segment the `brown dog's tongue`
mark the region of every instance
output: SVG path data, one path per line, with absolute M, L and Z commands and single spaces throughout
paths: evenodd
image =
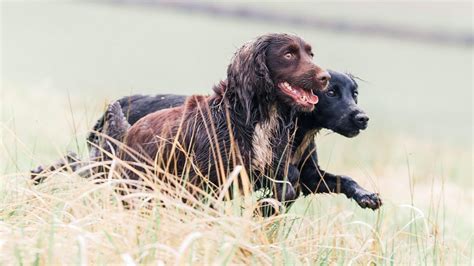
M 314 95 L 312 91 L 308 92 L 309 91 L 304 91 L 304 95 L 305 94 L 307 98 L 307 102 L 314 105 L 318 103 L 319 99 L 318 96 Z

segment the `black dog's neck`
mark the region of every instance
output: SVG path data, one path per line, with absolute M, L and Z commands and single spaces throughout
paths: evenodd
M 307 113 L 301 113 L 303 112 L 298 113 L 297 118 L 298 124 L 297 122 L 297 127 L 302 130 L 307 131 L 314 130 L 318 130 L 323 128 L 321 119 L 322 119 L 321 115 L 318 113 L 317 109 L 316 109 L 311 112 Z
M 294 140 L 294 145 L 292 146 L 296 149 L 306 140 L 304 139 L 313 138 L 323 127 L 319 120 L 317 111 L 313 110 L 312 112 L 308 113 L 298 113 L 296 120 L 296 132 Z

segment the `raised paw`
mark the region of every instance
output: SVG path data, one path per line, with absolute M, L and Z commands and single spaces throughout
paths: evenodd
M 80 163 L 79 165 L 80 160 L 77 154 L 73 152 L 68 152 L 65 156 L 54 163 L 48 166 L 39 166 L 34 169 L 30 171 L 30 177 L 33 181 L 35 185 L 37 185 L 43 182 L 47 177 L 46 172 L 52 172 L 58 170 L 59 170 L 68 166 L 73 172 L 77 170 L 78 167 L 80 167 Z
M 30 171 L 30 177 L 33 181 L 35 185 L 37 185 L 42 182 L 43 182 L 44 179 L 45 178 L 39 175 L 43 172 L 44 172 L 44 168 L 43 166 L 39 166 L 34 169 Z
M 359 192 L 354 195 L 353 198 L 359 205 L 360 207 L 365 208 L 369 208 L 373 210 L 377 209 L 382 205 L 382 201 L 378 193 L 374 193 L 366 191 L 362 191 L 364 192 Z

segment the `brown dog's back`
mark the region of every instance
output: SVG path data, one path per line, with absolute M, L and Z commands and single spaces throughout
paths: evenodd
M 153 167 L 177 177 L 187 177 L 192 184 L 197 185 L 207 182 L 208 177 L 211 184 L 219 186 L 220 177 L 225 177 L 224 168 L 228 168 L 230 162 L 227 158 L 230 150 L 230 135 L 223 111 L 209 110 L 214 97 L 206 96 L 190 96 L 183 106 L 158 111 L 142 118 L 128 130 L 124 143 L 129 148 L 144 156 L 149 162 L 153 162 Z M 121 158 L 131 162 L 142 161 L 128 152 L 122 152 Z M 132 179 L 140 179 L 137 175 L 128 170 L 127 175 Z M 159 173 L 156 178 L 163 178 Z

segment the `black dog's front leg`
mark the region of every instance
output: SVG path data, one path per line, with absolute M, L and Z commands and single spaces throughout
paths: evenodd
M 278 200 L 282 205 L 283 209 L 279 211 L 281 212 L 287 210 L 294 202 L 298 195 L 298 193 L 296 189 L 297 183 L 299 179 L 300 173 L 298 169 L 295 165 L 290 164 L 288 168 L 288 172 L 285 178 L 282 179 L 283 181 L 278 180 L 274 187 L 276 195 L 274 193 L 274 198 Z M 268 217 L 275 214 L 275 206 L 269 203 L 262 201 L 260 209 L 261 213 L 264 217 Z M 271 197 L 269 195 L 264 195 L 263 199 Z M 260 184 L 259 188 L 268 187 L 264 185 L 262 187 Z
M 276 199 L 283 203 L 287 202 L 291 202 L 295 200 L 297 196 L 297 191 L 296 193 L 295 187 L 298 181 L 300 174 L 299 169 L 295 166 L 290 164 L 288 168 L 288 172 L 284 178 L 278 178 L 276 185 Z
M 314 143 L 308 147 L 300 167 L 302 167 L 300 178 L 300 185 L 302 193 L 306 195 L 313 193 L 341 193 L 350 199 L 353 199 L 363 208 L 377 209 L 383 204 L 377 193 L 370 192 L 360 186 L 358 183 L 348 176 L 336 175 L 326 172 L 319 167 L 315 143 Z

